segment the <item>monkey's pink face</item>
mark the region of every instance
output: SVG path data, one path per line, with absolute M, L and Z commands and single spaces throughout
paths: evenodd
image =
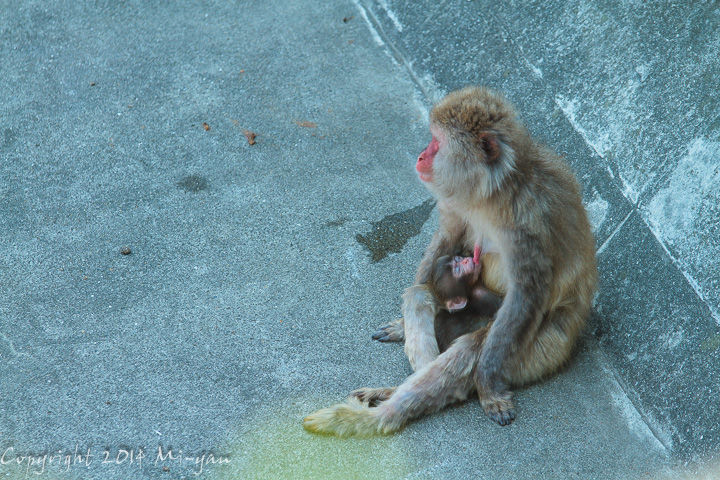
M 425 182 L 433 182 L 433 165 L 436 156 L 442 145 L 438 139 L 439 137 L 442 141 L 442 136 L 437 132 L 431 129 L 433 136 L 430 143 L 419 156 L 416 165 L 416 169 L 421 180 Z
M 473 259 L 473 257 L 468 257 L 456 256 L 450 261 L 451 269 L 454 278 L 459 279 L 464 277 L 468 275 L 471 275 L 481 268 L 480 264 L 476 264 Z

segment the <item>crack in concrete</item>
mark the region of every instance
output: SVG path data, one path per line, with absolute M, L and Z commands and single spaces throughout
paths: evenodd
M 26 357 L 30 358 L 32 356 L 26 352 L 18 351 L 14 346 L 12 340 L 8 337 L 6 333 L 0 333 L 0 337 L 3 341 L 1 342 L 7 346 L 10 353 L 14 358 L 21 357 Z M 2 352 L 0 352 L 0 357 L 2 357 Z

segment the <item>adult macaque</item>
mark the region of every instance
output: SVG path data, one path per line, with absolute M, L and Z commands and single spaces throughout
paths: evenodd
M 303 424 L 307 430 L 343 436 L 385 434 L 399 430 L 407 421 L 466 398 L 475 389 L 487 415 L 501 425 L 508 425 L 516 416 L 510 387 L 529 383 L 557 370 L 568 358 L 589 313 L 597 281 L 594 241 L 574 176 L 562 159 L 533 140 L 516 118 L 513 107 L 500 96 L 483 88 L 469 87 L 449 94 L 434 107 L 430 115 L 431 143 L 419 156 L 416 169 L 437 200 L 441 222 L 417 270 L 415 285 L 407 289 L 403 297 L 405 350 L 415 372 L 376 408 L 361 402 L 362 392 L 342 403 L 307 416 Z M 481 250 L 485 286 L 505 297 L 490 325 L 460 337 L 440 356 L 433 323 L 438 303 L 426 286 L 436 258 L 476 247 Z

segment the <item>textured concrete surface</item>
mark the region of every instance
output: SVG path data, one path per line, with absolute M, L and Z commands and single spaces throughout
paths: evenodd
M 658 22 L 660 7 L 608 5 L 603 13 L 587 3 L 457 4 L 278 0 L 267 2 L 20 2 L 0 4 L 0 409 L 0 474 L 7 478 L 123 479 L 138 478 L 672 478 L 681 475 L 676 463 L 708 455 L 717 443 L 718 363 L 716 226 L 717 222 L 717 111 L 714 96 L 717 12 L 699 3 Z M 300 428 L 303 415 L 340 400 L 354 387 L 396 384 L 411 372 L 400 346 L 370 341 L 374 328 L 399 314 L 399 299 L 438 221 L 428 193 L 414 175 L 414 158 L 427 142 L 427 111 L 434 97 L 466 83 L 484 83 L 502 90 L 516 102 L 532 132 L 566 155 L 579 175 L 598 240 L 602 285 L 592 326 L 569 369 L 543 383 L 518 391 L 519 420 L 505 429 L 489 423 L 473 400 L 423 419 L 392 437 L 342 440 L 309 435 Z M 714 475 L 714 465 L 692 464 L 686 474 Z

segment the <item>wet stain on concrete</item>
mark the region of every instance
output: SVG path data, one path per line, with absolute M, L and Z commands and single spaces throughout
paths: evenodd
M 13 145 L 14 142 L 17 137 L 18 133 L 9 128 L 6 128 L 3 133 L 3 148 L 8 148 Z
M 345 217 L 341 217 L 331 221 L 326 222 L 325 226 L 328 227 L 336 227 L 341 226 L 348 222 L 349 218 Z
M 208 189 L 208 181 L 204 177 L 197 175 L 189 175 L 180 179 L 177 183 L 177 187 L 187 192 L 197 192 Z
M 708 352 L 713 352 L 719 348 L 720 348 L 720 334 L 714 334 L 702 342 L 700 345 L 701 350 Z
M 419 234 L 422 227 L 427 220 L 436 203 L 430 199 L 420 205 L 405 211 L 384 217 L 381 221 L 372 223 L 372 230 L 365 234 L 356 234 L 356 240 L 370 251 L 372 263 L 377 263 L 391 253 L 399 253 L 406 244 L 409 239 Z

